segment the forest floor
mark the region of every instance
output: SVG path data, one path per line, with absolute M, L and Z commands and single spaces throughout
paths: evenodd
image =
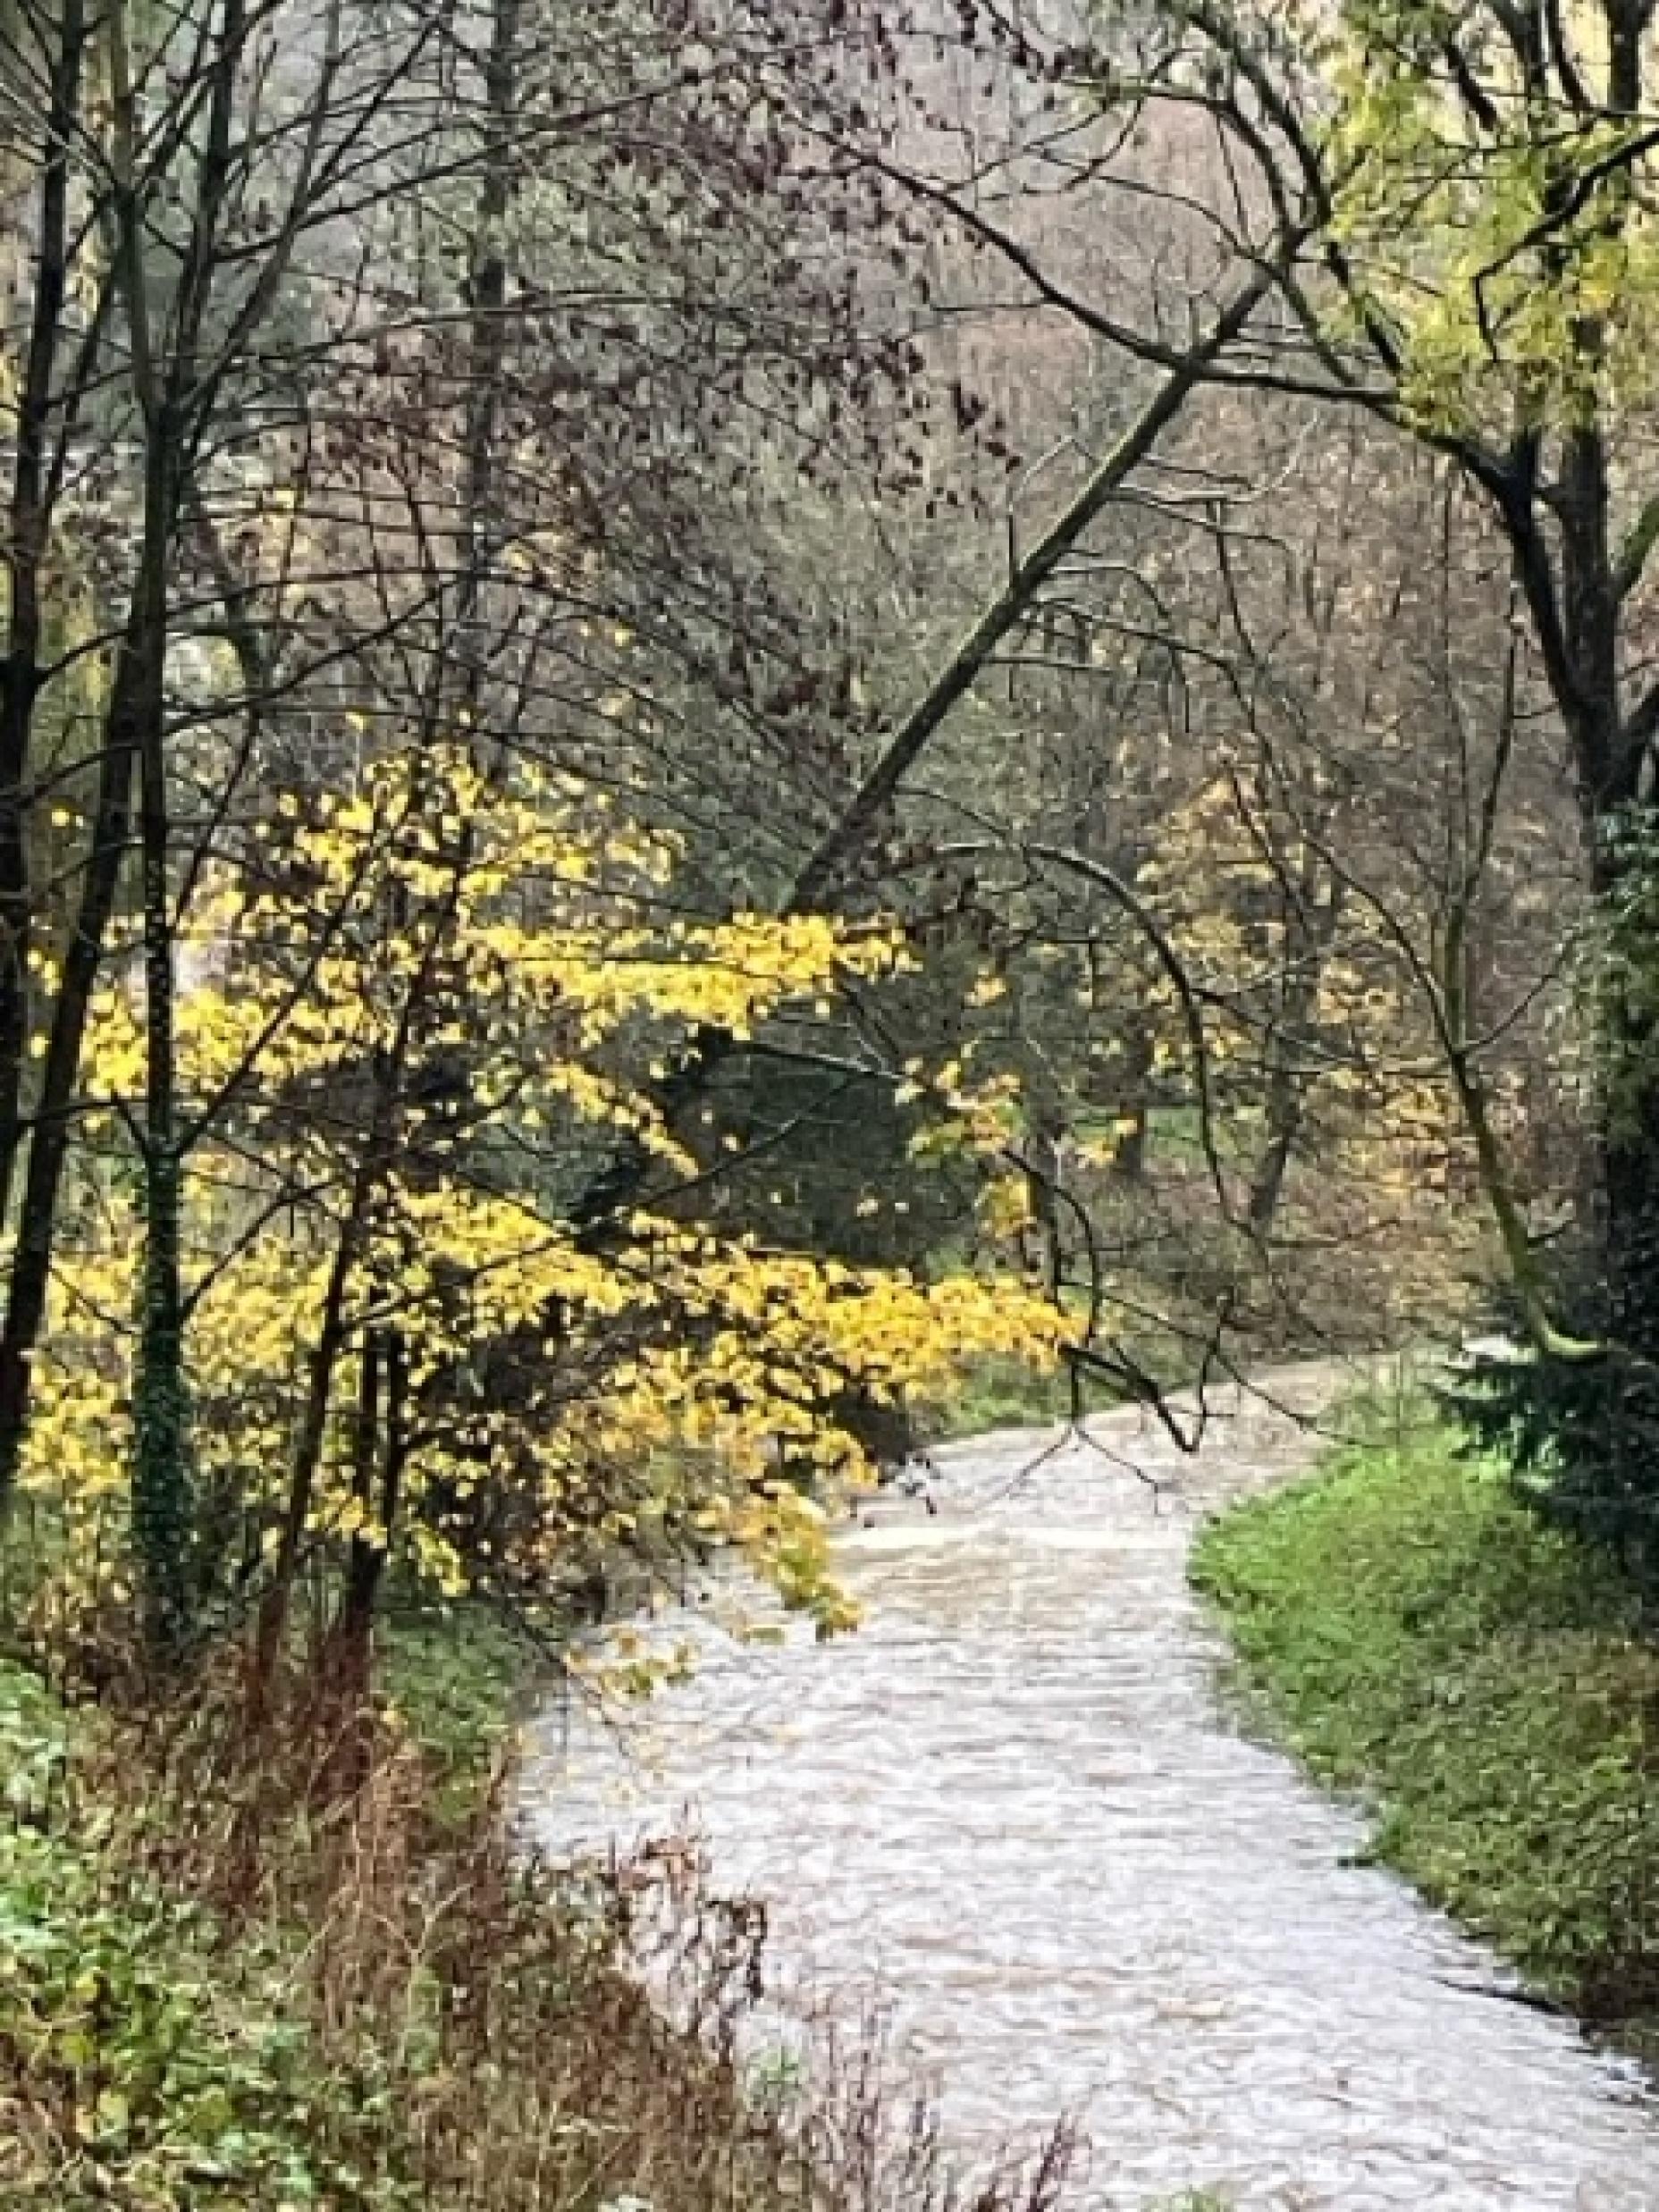
M 1511 1959 L 1540 2000 L 1566 2007 L 1652 2063 L 1659 2049 L 1659 1653 L 1633 1590 L 1609 1560 L 1545 1525 L 1519 1500 L 1503 1467 L 1460 1453 L 1456 1434 L 1421 1409 L 1362 1421 L 1361 1440 L 1334 1451 L 1307 1479 L 1228 1510 L 1200 1538 L 1192 1574 L 1224 1617 L 1252 1703 L 1318 1776 L 1375 1809 L 1373 1853 Z

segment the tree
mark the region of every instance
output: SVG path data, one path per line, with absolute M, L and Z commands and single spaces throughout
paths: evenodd
M 899 955 L 889 934 L 747 919 L 709 930 L 660 919 L 656 896 L 672 856 L 658 840 L 519 766 L 479 770 L 464 745 L 420 745 L 377 760 L 348 794 L 293 795 L 265 882 L 224 874 L 193 924 L 204 980 L 181 1006 L 179 1084 L 203 1124 L 182 1194 L 194 1255 L 189 1340 L 204 1405 L 203 1476 L 215 1503 L 187 1557 L 220 1607 L 251 1577 L 259 1598 L 252 1712 L 267 1712 L 300 1566 L 327 1562 L 337 1610 L 328 1644 L 329 1685 L 349 1715 L 367 1690 L 369 1629 L 388 1560 L 426 1586 L 546 1607 L 607 1543 L 665 1572 L 691 1535 L 728 1536 L 827 1628 L 848 1617 L 828 1569 L 822 1508 L 779 1474 L 779 1444 L 832 1486 L 863 1466 L 858 1443 L 829 1410 L 849 1388 L 885 1401 L 939 1392 L 957 1361 L 985 1350 L 1051 1359 L 1061 1324 L 1048 1302 L 960 1275 L 923 1289 L 902 1271 L 858 1270 L 722 1233 L 682 1204 L 634 1216 L 606 1254 L 585 1250 L 567 1214 L 571 1158 L 583 1125 L 630 1126 L 677 1176 L 703 1181 L 635 1084 L 646 1062 L 703 1021 L 743 1033 L 848 976 L 877 976 Z M 120 1325 L 137 1289 L 133 1222 L 116 1184 L 94 1239 L 67 1265 L 24 1468 L 30 1484 L 62 1483 L 78 1527 L 106 1521 L 111 1424 L 122 1427 L 122 1375 L 142 1350 Z M 100 995 L 92 1044 L 110 1167 L 126 1152 L 114 1107 L 143 1069 L 147 1037 L 123 992 Z M 105 1542 L 77 1551 L 119 1579 L 122 1550 Z
M 863 458 L 859 412 L 902 349 L 860 323 L 846 252 L 804 223 L 775 110 L 707 56 L 743 53 L 745 11 L 641 12 L 627 45 L 520 0 L 308 16 L 218 0 L 181 15 L 41 19 L 58 90 L 32 152 L 40 245 L 13 357 L 23 361 L 10 659 L 13 1148 L 21 1183 L 0 1345 L 0 1477 L 68 1472 L 65 1510 L 109 1524 L 110 1435 L 131 1442 L 132 1560 L 105 1548 L 105 1589 L 136 1585 L 151 1653 L 173 1661 L 253 1602 L 252 1710 L 268 1705 L 304 1564 L 329 1560 L 333 1664 L 348 1706 L 365 1686 L 368 1628 L 395 1546 L 411 1571 L 540 1597 L 645 1519 L 684 1538 L 695 1514 L 728 1516 L 795 1596 L 833 1617 L 818 1522 L 773 1464 L 780 1434 L 834 1469 L 856 1456 L 829 1401 L 940 1384 L 953 1344 L 1053 1341 L 1016 1296 L 815 1265 L 700 1216 L 712 1176 L 662 1127 L 647 1069 L 687 1023 L 745 1033 L 802 992 L 835 997 L 880 931 L 748 913 L 771 823 L 756 793 L 779 768 L 830 781 L 861 717 L 828 639 L 776 585 L 766 542 L 743 527 L 757 457 L 824 473 Z M 662 1170 L 653 1204 L 588 1199 L 602 1156 L 623 1143 Z M 83 579 L 81 632 L 50 659 L 43 585 Z M 42 869 L 43 820 L 63 845 Z
M 1652 352 L 1646 196 L 1656 142 L 1647 111 L 1655 26 L 1646 0 L 1610 0 L 1569 20 L 1545 8 L 1279 10 L 1180 1 L 1057 27 L 964 14 L 958 42 L 970 56 L 998 59 L 1032 89 L 1004 145 L 968 164 L 865 147 L 867 159 L 949 218 L 1023 288 L 1023 310 L 1062 319 L 1149 367 L 1168 365 L 1170 290 L 1225 265 L 1268 273 L 1273 304 L 1204 368 L 1212 407 L 1247 392 L 1275 392 L 1366 417 L 1388 434 L 1444 457 L 1479 497 L 1508 551 L 1525 638 L 1500 752 L 1546 707 L 1570 748 L 1587 883 L 1611 949 L 1600 964 L 1599 1192 L 1586 1227 L 1587 1292 L 1550 1280 L 1518 1194 L 1490 1081 L 1495 1040 L 1470 1017 L 1468 898 L 1422 980 L 1520 1311 L 1540 1357 L 1528 1374 L 1571 1401 L 1556 1441 L 1601 1464 L 1611 1490 L 1634 1501 L 1645 1482 L 1617 1437 L 1645 1435 L 1653 1367 L 1656 1138 L 1646 995 L 1637 978 L 1659 691 L 1643 665 L 1645 609 L 1655 527 L 1645 366 Z M 1109 239 L 1113 198 L 1162 211 L 1143 280 L 1106 298 L 1091 282 L 1085 229 Z M 1061 190 L 1073 196 L 1069 223 L 1045 230 L 1044 204 Z
M 1446 454 L 1483 495 L 1509 548 L 1529 649 L 1525 675 L 1543 686 L 1570 747 L 1588 880 L 1612 944 L 1598 984 L 1603 1081 L 1597 1139 L 1601 1173 L 1587 1283 L 1551 1286 L 1521 1218 L 1495 1130 L 1454 943 L 1444 989 L 1445 1047 L 1504 1246 L 1516 1300 L 1542 1357 L 1515 1409 L 1523 1450 L 1565 1456 L 1565 1499 L 1646 1550 L 1653 1526 L 1646 1441 L 1654 1409 L 1655 1265 L 1659 1247 L 1659 1137 L 1646 996 L 1620 947 L 1643 904 L 1659 693 L 1643 662 L 1645 589 L 1655 530 L 1644 364 L 1652 350 L 1644 193 L 1656 142 L 1646 111 L 1655 48 L 1646 0 L 1609 0 L 1575 18 L 1497 7 L 1458 18 L 1371 12 L 1342 19 L 1296 58 L 1249 12 L 1178 11 L 1163 30 L 1168 53 L 1207 57 L 1223 87 L 1214 110 L 1223 130 L 1255 129 L 1264 181 L 1293 178 L 1322 203 L 1319 265 L 1300 302 L 1303 324 L 1341 394 Z

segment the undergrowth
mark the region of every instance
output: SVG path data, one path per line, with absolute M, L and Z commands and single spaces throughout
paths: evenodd
M 1008 1427 L 1048 1426 L 1069 1418 L 1072 1409 L 1070 1381 L 1065 1373 L 1041 1373 L 1015 1359 L 986 1358 L 973 1364 L 965 1372 L 953 1398 L 937 1410 L 927 1426 L 940 1441 L 971 1437 Z
M 1065 2140 L 969 2185 L 951 2176 L 927 2102 L 896 2094 L 872 2046 L 791 2076 L 787 2095 L 755 2098 L 740 2055 L 740 2033 L 763 1979 L 757 1917 L 709 1896 L 691 1854 L 664 1849 L 625 1865 L 558 1873 L 527 1863 L 511 1837 L 501 1745 L 513 1669 L 505 1647 L 460 1624 L 425 1622 L 391 1638 L 389 1698 L 342 1790 L 335 1746 L 293 1715 L 257 1747 L 237 1743 L 234 1679 L 148 1708 L 71 1707 L 19 1664 L 0 1663 L 0 2202 L 21 2212 L 612 2212 L 635 2203 L 653 2212 L 1048 2212 L 1066 2163 Z M 672 1963 L 675 2026 L 653 2009 L 633 1970 L 644 1933 Z
M 1607 1557 L 1536 1518 L 1497 1462 L 1460 1455 L 1456 1434 L 1423 1414 L 1406 1421 L 1373 1420 L 1368 1439 L 1336 1451 L 1308 1482 L 1237 1507 L 1208 1529 L 1196 1552 L 1194 1578 L 1219 1604 L 1242 1664 L 1294 1749 L 1329 1781 L 1361 1791 L 1376 1807 L 1375 1852 L 1517 1963 L 1534 1986 L 1652 2056 L 1659 2048 L 1659 1790 L 1655 1790 L 1659 1657 L 1634 1590 Z

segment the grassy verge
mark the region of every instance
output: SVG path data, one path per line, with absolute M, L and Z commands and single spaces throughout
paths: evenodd
M 1318 1773 L 1375 1803 L 1377 1854 L 1515 1962 L 1536 1987 L 1654 2057 L 1659 2045 L 1659 1650 L 1643 1629 L 1634 1595 L 1610 1561 L 1539 1524 L 1514 1498 L 1501 1468 L 1458 1458 L 1449 1432 L 1423 1420 L 1335 1453 L 1310 1481 L 1227 1513 L 1200 1538 L 1193 1574 L 1222 1611 L 1246 1672 L 1290 1743 Z
M 934 1409 L 923 1424 L 928 1434 L 940 1442 L 968 1438 L 1003 1428 L 1047 1426 L 1068 1419 L 1072 1409 L 1069 1378 L 1064 1374 L 1040 1374 L 1020 1361 L 988 1358 L 978 1362 L 964 1375 L 950 1402 Z

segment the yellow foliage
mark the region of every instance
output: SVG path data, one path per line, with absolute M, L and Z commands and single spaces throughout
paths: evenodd
M 624 1130 L 644 1141 L 668 1177 L 693 1165 L 666 1128 L 652 1078 L 706 1024 L 744 1036 L 790 1005 L 815 1005 L 844 974 L 877 978 L 902 963 L 896 935 L 811 916 L 695 924 L 658 919 L 672 849 L 543 773 L 485 774 L 460 746 L 372 761 L 346 792 L 279 807 L 249 865 L 204 887 L 181 950 L 180 1072 L 187 1114 L 199 1117 L 185 1178 L 199 1484 L 269 1537 L 281 1513 L 316 1375 L 331 1278 L 341 1293 L 341 1348 L 328 1377 L 325 1451 L 308 1509 L 308 1543 L 326 1556 L 348 1542 L 385 1548 L 434 1590 L 545 1589 L 596 1543 L 665 1543 L 678 1530 L 731 1543 L 827 1629 L 852 1618 L 830 1571 L 826 1513 L 780 1468 L 810 1472 L 827 1495 L 870 1472 L 829 1409 L 851 1388 L 878 1400 L 938 1397 L 960 1365 L 989 1352 L 1052 1364 L 1063 1335 L 1058 1315 L 1031 1294 L 967 1275 L 933 1283 L 770 1249 L 661 1203 L 640 1205 L 600 1243 L 577 1233 L 567 1208 L 594 1153 Z M 106 1110 L 83 1131 L 79 1172 L 88 1195 L 56 1275 L 23 1480 L 62 1503 L 82 1586 L 118 1573 L 140 1232 L 120 1110 L 142 1084 L 143 1039 L 118 959 L 95 1010 L 89 1086 Z M 392 1526 L 363 1487 L 355 1416 L 368 1344 L 395 1333 L 408 1385 L 407 1451 Z M 1002 1089 L 961 1098 L 966 1126 L 986 1142 L 1006 1123 Z

